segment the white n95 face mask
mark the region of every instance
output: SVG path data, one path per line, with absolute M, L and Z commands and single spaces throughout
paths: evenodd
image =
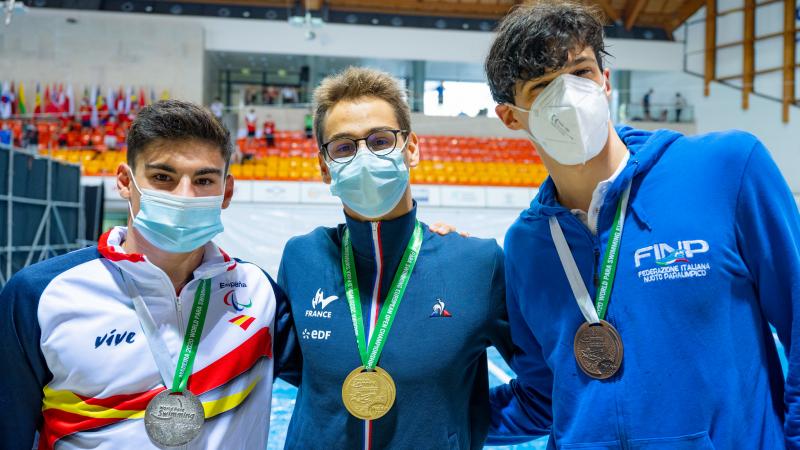
M 575 165 L 584 164 L 599 154 L 608 140 L 610 113 L 608 101 L 603 88 L 592 80 L 564 73 L 551 82 L 539 95 L 528 110 L 509 104 L 512 108 L 528 113 L 528 134 L 532 141 L 543 149 L 549 156 L 562 165 Z

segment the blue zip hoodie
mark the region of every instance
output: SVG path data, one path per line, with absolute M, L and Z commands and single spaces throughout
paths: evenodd
M 775 449 L 800 447 L 800 355 L 791 340 L 800 330 L 800 218 L 790 190 L 764 147 L 753 135 L 732 131 L 687 137 L 671 131 L 648 132 L 620 126 L 617 131 L 631 153 L 630 160 L 609 191 L 599 216 L 597 237 L 556 200 L 555 186 L 549 178 L 529 207 L 509 229 L 505 242 L 508 313 L 514 341 L 520 351 L 516 356 L 517 382 L 492 391 L 493 416 L 489 442 L 496 444 L 514 442 L 549 433 L 549 448 L 614 449 Z M 629 182 L 633 181 L 615 282 L 606 319 L 618 329 L 625 347 L 621 371 L 605 382 L 589 378 L 577 366 L 573 353 L 573 336 L 584 320 L 570 289 L 549 232 L 548 217 L 557 217 L 591 296 L 595 294 L 600 256 L 605 250 L 618 199 Z M 774 327 L 788 354 L 789 370 L 785 385 L 770 324 Z
M 425 224 L 421 251 L 378 363 L 395 379 L 397 395 L 395 404 L 384 417 L 369 423 L 349 415 L 342 402 L 341 386 L 348 373 L 362 365 L 344 289 L 341 262 L 341 241 L 344 225 L 334 228 L 318 228 L 309 234 L 291 239 L 285 247 L 278 279 L 289 298 L 302 353 L 302 377 L 285 445 L 286 449 L 480 449 L 486 437 L 490 417 L 486 347 L 493 345 L 506 357 L 512 351 L 505 307 L 503 252 L 494 240 L 464 238 L 455 234 L 440 236 L 427 230 Z M 412 233 L 416 219 L 416 209 L 391 221 L 362 222 L 346 217 L 346 226 L 350 230 L 366 334 L 377 328 L 374 323 Z

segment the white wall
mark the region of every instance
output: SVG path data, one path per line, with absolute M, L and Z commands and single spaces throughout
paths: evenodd
M 748 131 L 758 136 L 771 152 L 793 191 L 800 196 L 800 108 L 792 108 L 790 112 L 790 123 L 783 124 L 781 118 L 782 105 L 778 102 L 762 98 L 755 95 L 750 95 L 750 108 L 746 111 L 742 109 L 742 95 L 739 89 L 718 83 L 712 83 L 710 97 L 703 97 L 703 79 L 684 73 L 667 73 L 633 72 L 631 79 L 632 90 L 640 91 L 650 87 L 654 88 L 654 102 L 673 96 L 675 91 L 679 91 L 686 97 L 688 104 L 695 109 L 696 124 L 698 133 L 735 128 Z
M 164 90 L 169 90 L 172 97 L 202 102 L 204 63 L 204 35 L 202 27 L 197 21 L 174 19 L 164 16 L 127 15 L 85 11 L 30 8 L 26 14 L 15 15 L 10 26 L 0 26 L 0 80 L 12 80 L 25 82 L 27 101 L 32 106 L 35 83 L 67 83 L 73 85 L 80 96 L 85 85 L 100 85 L 105 93 L 107 87 L 117 88 L 122 84 L 145 88 L 148 94 L 152 87 L 158 96 Z M 68 17 L 78 19 L 76 24 L 66 23 Z

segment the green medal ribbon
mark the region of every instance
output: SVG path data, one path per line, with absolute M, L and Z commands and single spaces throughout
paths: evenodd
M 612 234 L 609 239 L 600 272 L 600 279 L 595 298 L 595 308 L 600 320 L 604 320 L 607 310 L 615 278 L 624 223 L 623 215 L 624 215 L 630 191 L 630 186 L 624 192 L 618 203 L 614 220 L 611 229 Z
M 418 257 L 422 242 L 423 233 L 421 224 L 417 221 L 413 233 L 402 258 L 389 290 L 388 298 L 381 309 L 378 321 L 379 328 L 374 331 L 373 337 L 367 346 L 361 306 L 349 230 L 345 229 L 342 244 L 342 268 L 347 300 L 350 310 L 360 356 L 365 369 L 369 371 L 375 369 L 398 308 L 404 294 Z
M 195 358 L 198 350 L 199 338 L 202 332 L 211 295 L 211 279 L 202 279 L 195 294 L 195 298 L 190 317 L 190 323 L 185 335 L 182 347 L 179 355 L 171 390 L 176 393 L 182 392 L 186 389 L 189 377 L 191 373 Z

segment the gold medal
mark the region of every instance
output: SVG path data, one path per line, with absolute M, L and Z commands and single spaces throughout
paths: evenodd
M 343 383 L 342 392 L 342 398 L 345 408 L 354 416 L 363 420 L 375 420 L 381 418 L 390 410 L 394 403 L 396 395 L 396 390 L 394 382 L 389 374 L 378 366 L 372 371 L 365 371 L 365 367 L 361 366 L 350 372 Z

